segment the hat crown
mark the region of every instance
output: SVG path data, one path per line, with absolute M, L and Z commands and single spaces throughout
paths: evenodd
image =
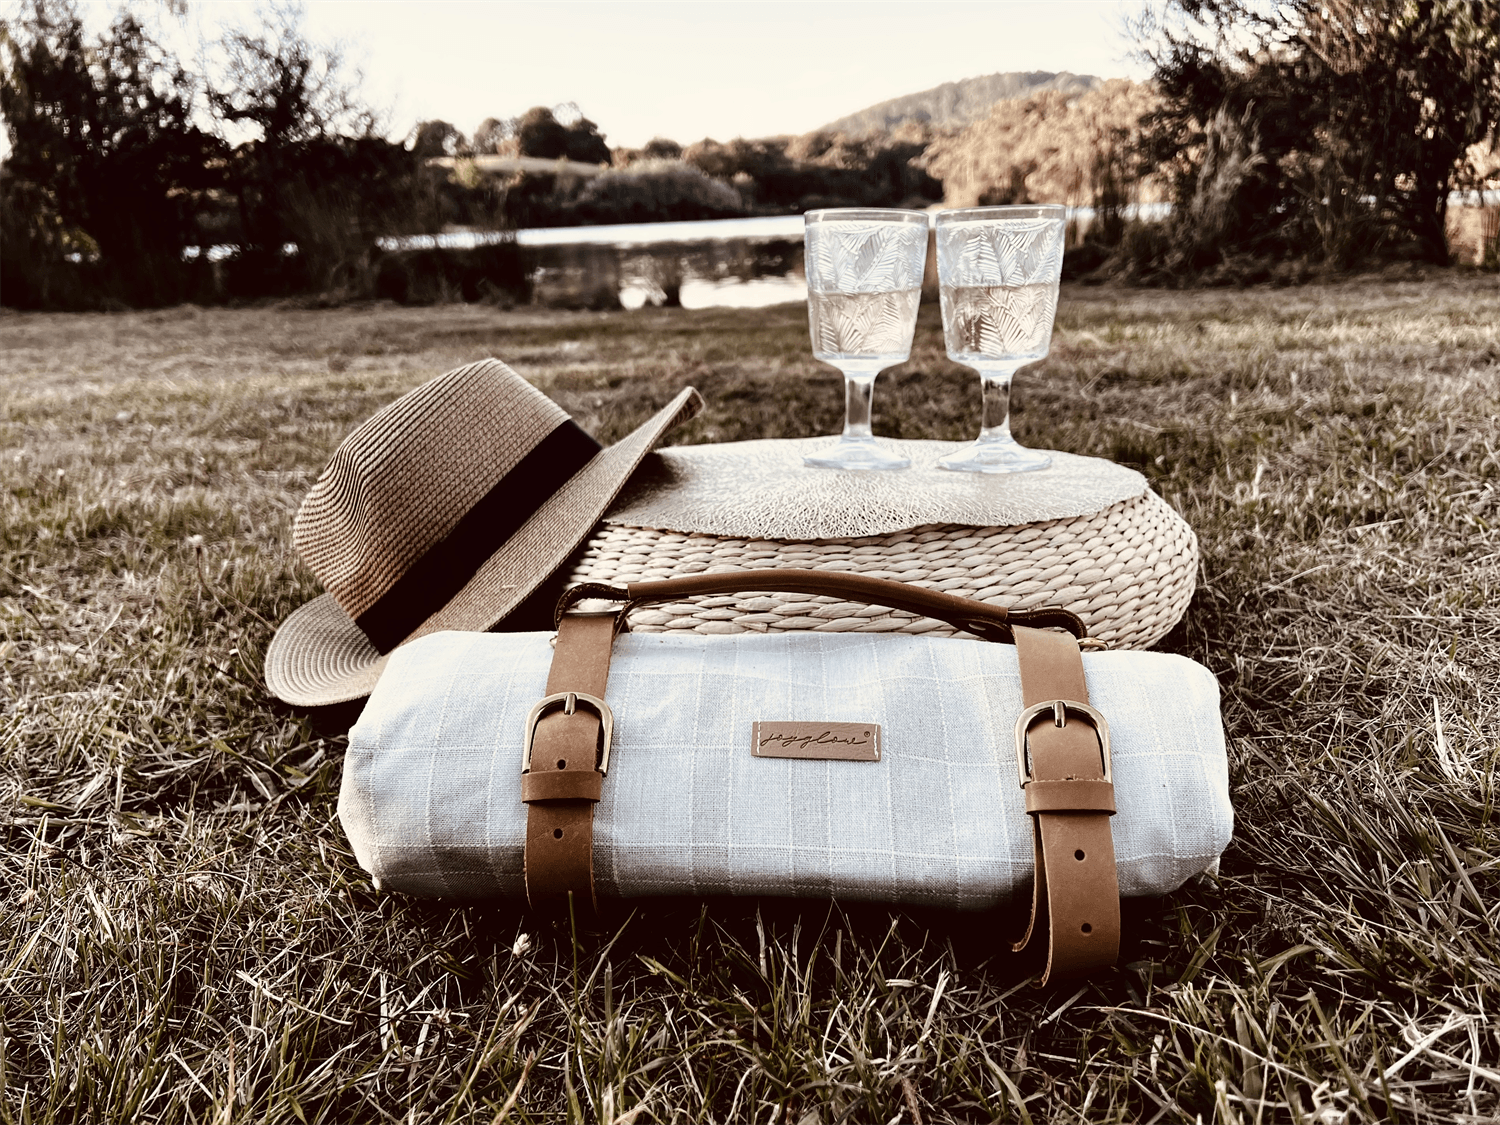
M 456 528 L 465 515 L 553 431 L 570 420 L 568 414 L 502 362 L 487 359 L 442 375 L 388 404 L 347 436 L 307 495 L 296 517 L 292 539 L 301 557 L 349 616 L 356 619 L 389 592 L 405 573 Z

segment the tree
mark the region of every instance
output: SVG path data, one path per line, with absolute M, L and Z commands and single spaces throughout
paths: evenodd
M 564 158 L 585 163 L 611 163 L 610 150 L 596 124 L 581 114 L 571 104 L 557 108 L 572 119 L 569 124 L 563 124 L 552 109 L 538 106 L 529 110 L 514 123 L 520 155 L 550 159 Z
M 337 47 L 312 43 L 301 30 L 299 7 L 273 7 L 264 29 L 256 34 L 242 29 L 228 31 L 221 40 L 222 74 L 211 86 L 209 101 L 222 120 L 255 128 L 268 148 L 276 148 L 334 135 L 367 136 L 376 134 L 379 119 L 358 95 L 359 75 L 345 75 L 343 57 Z
M 1175 239 L 1189 268 L 1201 268 L 1213 254 L 1297 254 L 1311 247 L 1330 264 L 1346 267 L 1370 255 L 1407 254 L 1446 263 L 1445 219 L 1449 193 L 1476 180 L 1469 147 L 1500 140 L 1500 0 L 1277 0 L 1165 0 L 1138 26 L 1166 104 L 1155 117 L 1146 157 L 1172 169 L 1176 183 Z M 1222 232 L 1216 248 L 1204 242 L 1208 228 Z
M 182 299 L 186 282 L 182 248 L 195 241 L 194 216 L 204 194 L 218 182 L 217 168 L 224 146 L 193 124 L 196 80 L 126 11 L 91 46 L 86 43 L 81 19 L 73 5 L 55 0 L 35 0 L 18 21 L 3 27 L 6 62 L 0 78 L 0 104 L 12 148 L 6 175 L 6 243 L 22 242 L 34 260 L 19 275 L 24 284 L 41 284 L 67 256 L 96 257 L 109 295 L 134 303 L 155 304 Z M 17 270 L 7 269 L 7 285 L 16 285 Z
M 529 110 L 518 119 L 516 130 L 520 155 L 548 159 L 556 159 L 566 157 L 568 153 L 568 130 L 558 122 L 550 109 L 539 106 Z
M 434 176 L 412 152 L 377 135 L 378 119 L 358 95 L 358 76 L 346 75 L 338 48 L 311 42 L 301 30 L 299 8 L 275 8 L 272 20 L 259 32 L 232 30 L 221 42 L 223 65 L 208 97 L 223 122 L 252 130 L 256 136 L 234 148 L 228 171 L 240 212 L 242 251 L 236 268 L 244 293 L 269 292 L 307 286 L 326 288 L 347 284 L 370 267 L 370 254 L 379 236 L 428 229 L 441 222 L 441 205 L 431 182 Z
M 566 155 L 571 160 L 584 163 L 607 164 L 611 163 L 611 152 L 603 136 L 594 122 L 580 115 L 579 119 L 567 128 L 567 144 Z
M 683 149 L 681 145 L 671 139 L 659 137 L 655 137 L 648 141 L 641 151 L 642 158 L 650 160 L 677 160 L 682 157 Z
M 468 147 L 463 135 L 454 125 L 442 120 L 421 121 L 414 129 L 411 146 L 411 151 L 416 158 L 424 161 L 431 158 L 456 155 Z
M 505 120 L 489 117 L 484 120 L 475 131 L 472 142 L 473 152 L 480 154 L 487 154 L 499 152 L 503 143 L 513 139 L 516 129 L 516 121 L 509 119 Z

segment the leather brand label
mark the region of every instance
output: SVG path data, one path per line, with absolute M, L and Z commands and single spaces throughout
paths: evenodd
M 880 761 L 880 724 L 847 722 L 809 722 L 757 721 L 752 724 L 752 753 L 759 757 L 829 760 Z

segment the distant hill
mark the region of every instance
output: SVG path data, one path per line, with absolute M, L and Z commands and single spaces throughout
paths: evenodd
M 1038 71 L 1000 73 L 945 83 L 935 88 L 882 102 L 823 126 L 824 131 L 857 135 L 888 131 L 905 122 L 918 122 L 940 127 L 961 127 L 986 117 L 996 102 L 1025 97 L 1046 91 L 1083 94 L 1101 88 L 1104 80 L 1093 76 Z

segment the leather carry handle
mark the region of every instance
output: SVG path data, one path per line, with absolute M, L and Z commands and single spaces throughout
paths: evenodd
M 1043 629 L 1060 627 L 1079 639 L 1087 638 L 1087 628 L 1077 614 L 1054 606 L 1031 610 L 1013 610 L 900 582 L 850 573 L 787 568 L 707 573 L 671 579 L 633 583 L 623 587 L 587 582 L 566 590 L 557 605 L 556 623 L 580 600 L 601 599 L 623 603 L 620 619 L 639 606 L 692 597 L 755 591 L 809 594 L 890 607 L 939 620 L 987 641 L 1013 643 L 1012 625 Z

